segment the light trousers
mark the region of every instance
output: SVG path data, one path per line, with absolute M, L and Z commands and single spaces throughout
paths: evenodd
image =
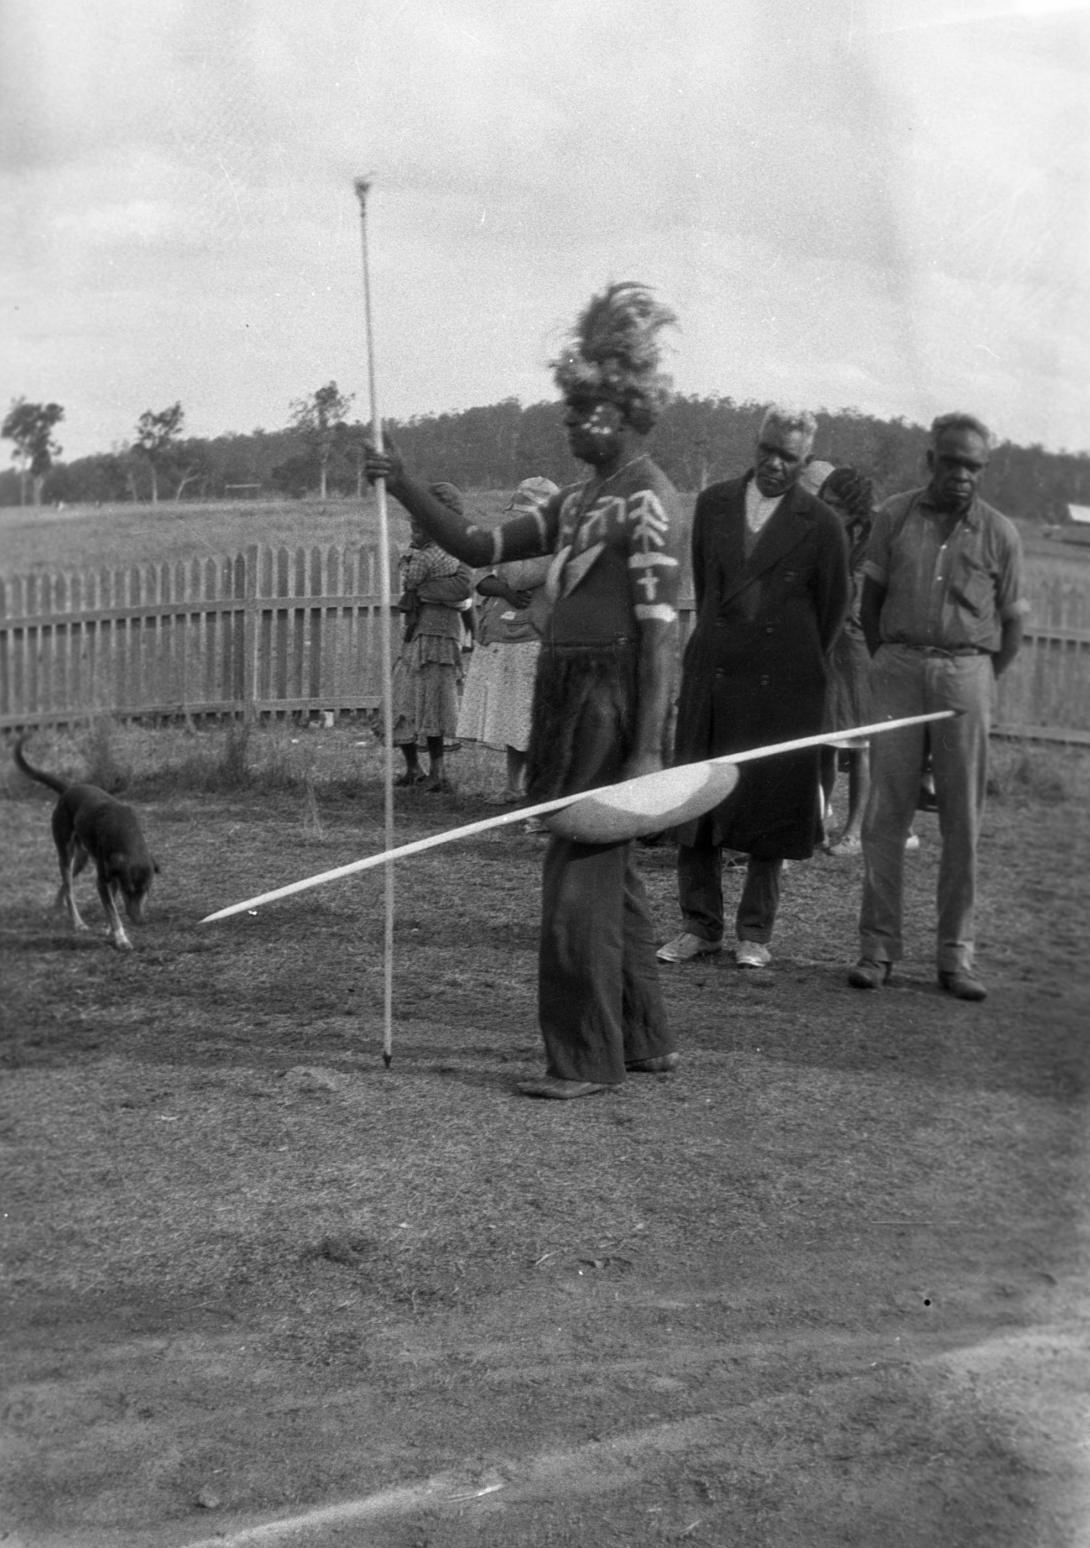
M 862 829 L 864 876 L 860 923 L 861 956 L 889 963 L 903 958 L 903 890 L 906 838 L 914 818 L 925 757 L 930 751 L 941 841 L 937 894 L 937 970 L 941 972 L 969 969 L 973 963 L 977 849 L 986 795 L 988 742 L 994 693 L 994 673 L 990 654 L 952 655 L 895 645 L 882 645 L 872 660 L 870 687 L 874 720 L 908 717 L 951 708 L 959 712 L 954 718 L 882 733 L 871 740 L 871 789 Z

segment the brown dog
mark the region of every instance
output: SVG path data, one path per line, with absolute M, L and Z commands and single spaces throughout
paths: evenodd
M 124 929 L 118 906 L 121 897 L 130 921 L 141 923 L 157 865 L 149 855 L 135 811 L 93 784 L 69 784 L 30 765 L 22 754 L 26 736 L 20 738 L 14 750 L 14 761 L 24 774 L 60 793 L 52 815 L 52 830 L 61 872 L 61 884 L 56 902 L 65 906 L 73 930 L 88 929 L 79 913 L 73 893 L 73 881 L 90 859 L 95 864 L 98 893 L 107 916 L 111 941 L 117 949 L 132 950 L 132 943 Z

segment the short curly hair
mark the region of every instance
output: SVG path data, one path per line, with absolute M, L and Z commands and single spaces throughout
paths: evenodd
M 936 445 L 942 434 L 948 430 L 959 431 L 968 431 L 978 435 L 989 449 L 993 447 L 994 437 L 990 429 L 976 416 L 962 411 L 953 411 L 936 417 L 931 424 L 930 437 L 932 446 Z

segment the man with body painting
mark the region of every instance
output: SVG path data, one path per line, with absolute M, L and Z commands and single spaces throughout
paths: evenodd
M 641 286 L 621 282 L 590 301 L 553 370 L 567 409 L 564 420 L 571 452 L 591 470 L 587 480 L 562 490 L 538 511 L 510 518 L 493 530 L 476 527 L 442 507 L 405 468 L 394 448 L 367 456 L 368 477 L 385 477 L 389 490 L 442 547 L 476 568 L 547 553 L 553 556 L 546 588 L 551 603 L 538 660 L 527 771 L 528 799 L 537 803 L 660 770 L 674 688 L 679 574 L 677 500 L 672 486 L 643 448 L 665 398 L 666 381 L 659 371 L 658 331 L 675 319 Z M 593 846 L 551 835 L 544 855 L 537 1011 L 546 1051 L 546 1075 L 519 1086 L 524 1095 L 562 1100 L 595 1094 L 620 1086 L 627 1073 L 668 1073 L 678 1063 L 659 986 L 654 933 L 631 842 Z

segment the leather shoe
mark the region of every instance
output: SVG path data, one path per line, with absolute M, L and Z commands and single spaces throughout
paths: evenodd
M 825 846 L 826 851 L 831 857 L 839 858 L 859 855 L 862 851 L 861 839 L 855 835 L 846 835 L 836 841 Z
M 892 962 L 863 957 L 848 972 L 848 983 L 854 988 L 876 990 L 889 980 L 892 970 Z
M 757 969 L 768 966 L 771 961 L 771 952 L 767 946 L 754 940 L 738 940 L 735 949 L 735 957 L 736 963 L 739 967 Z
M 689 961 L 703 955 L 708 955 L 718 952 L 722 949 L 722 941 L 710 941 L 685 930 L 658 949 L 656 956 L 659 961 L 673 963 Z
M 520 1083 L 517 1088 L 521 1095 L 530 1097 L 561 1100 L 568 1100 L 600 1093 L 615 1089 L 613 1085 L 584 1081 L 568 1080 L 556 1077 L 545 1076 L 539 1079 Z
M 676 1069 L 680 1059 L 679 1053 L 675 1051 L 668 1054 L 648 1058 L 640 1060 L 626 1061 L 625 1068 L 627 1072 L 656 1074 L 669 1073 Z
M 986 987 L 967 970 L 955 970 L 953 971 L 939 971 L 938 978 L 941 988 L 957 998 L 969 1001 L 983 1001 L 987 995 Z

